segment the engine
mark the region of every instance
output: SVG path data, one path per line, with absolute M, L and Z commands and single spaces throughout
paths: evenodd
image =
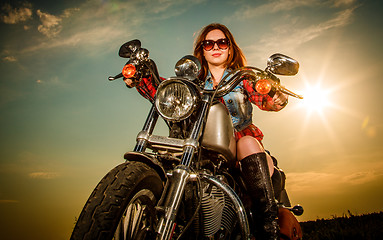
M 204 186 L 202 199 L 201 206 L 203 234 L 206 237 L 211 237 L 217 233 L 226 235 L 231 233 L 235 225 L 235 221 L 236 219 L 234 206 L 228 198 L 220 189 L 215 186 L 210 184 L 206 184 L 206 186 Z

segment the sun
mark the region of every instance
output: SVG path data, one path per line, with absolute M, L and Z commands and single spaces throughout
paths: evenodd
M 303 108 L 307 110 L 309 114 L 311 114 L 315 113 L 321 115 L 323 115 L 326 108 L 330 107 L 332 105 L 330 97 L 330 90 L 325 89 L 320 86 L 320 84 L 315 84 L 317 85 L 307 85 L 302 94 L 304 98 L 303 99 L 299 101 L 299 105 Z
M 303 114 L 303 122 L 300 136 L 303 136 L 310 129 L 319 127 L 318 123 L 321 123 L 323 129 L 327 134 L 331 142 L 336 146 L 340 146 L 338 139 L 333 128 L 331 124 L 331 119 L 334 119 L 334 109 L 338 111 L 343 109 L 342 107 L 332 101 L 331 97 L 334 97 L 335 93 L 339 86 L 322 86 L 321 81 L 316 83 L 312 84 L 306 82 L 304 88 L 300 92 L 303 98 L 298 101 L 296 106 Z

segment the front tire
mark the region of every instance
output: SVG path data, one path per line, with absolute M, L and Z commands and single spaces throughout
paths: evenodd
M 154 208 L 161 195 L 163 188 L 163 183 L 157 172 L 142 162 L 126 162 L 112 169 L 100 182 L 94 190 L 85 205 L 79 217 L 70 240 L 119 239 L 152 239 L 154 235 L 155 223 L 155 213 Z

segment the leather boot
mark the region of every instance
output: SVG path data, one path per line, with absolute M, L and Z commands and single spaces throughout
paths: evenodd
M 257 153 L 246 157 L 240 161 L 241 167 L 241 174 L 247 188 L 249 194 L 252 200 L 252 209 L 255 214 L 255 235 L 257 239 L 279 239 L 279 227 L 277 219 L 278 209 L 275 199 L 267 162 L 266 153 Z

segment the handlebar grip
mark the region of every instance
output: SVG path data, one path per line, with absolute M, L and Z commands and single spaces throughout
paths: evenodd
M 108 80 L 111 81 L 115 80 L 119 78 L 123 77 L 122 73 L 119 73 L 119 74 L 113 77 L 111 76 L 108 77 Z

